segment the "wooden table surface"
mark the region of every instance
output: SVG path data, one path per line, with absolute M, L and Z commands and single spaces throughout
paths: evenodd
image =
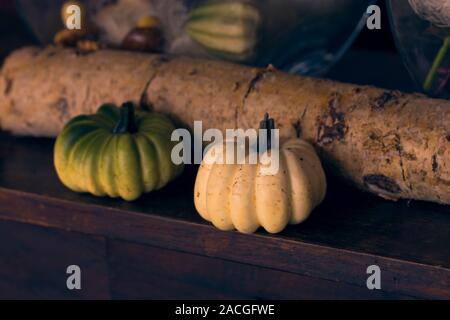
M 3 284 L 1 276 L 25 268 L 19 281 L 18 297 L 27 296 L 29 282 L 34 283 L 34 287 L 53 285 L 48 294 L 38 292 L 37 297 L 76 297 L 193 298 L 450 298 L 450 210 L 447 206 L 411 201 L 389 202 L 331 180 L 327 199 L 304 224 L 289 227 L 279 235 L 270 235 L 262 231 L 252 235 L 219 231 L 200 219 L 193 206 L 193 186 L 196 167 L 189 167 L 183 176 L 163 190 L 149 194 L 132 203 L 74 193 L 63 187 L 56 177 L 52 163 L 53 139 L 17 138 L 3 133 L 0 137 L 0 221 L 0 280 L 0 296 L 8 297 L 14 283 Z M 64 252 L 63 259 L 69 252 L 86 264 L 91 277 L 81 297 L 64 291 L 64 271 L 59 271 L 60 280 L 54 280 L 55 267 L 48 262 L 36 266 L 43 280 L 29 278 L 37 275 L 29 262 L 25 267 L 18 265 L 17 259 L 27 261 L 36 253 L 31 249 L 40 239 L 44 233 L 40 250 L 52 255 L 52 250 Z M 366 267 L 378 264 L 382 273 L 382 290 L 367 290 L 366 285 Z M 71 239 L 70 234 L 75 234 L 76 241 L 67 248 L 58 249 L 58 245 Z M 96 292 L 103 282 L 105 286 L 104 292 Z M 48 239 L 48 230 L 58 231 Z M 78 257 L 85 247 L 92 247 Z M 21 256 L 27 254 L 33 251 L 26 259 Z
M 220 232 L 199 218 L 194 208 L 192 191 L 196 168 L 189 167 L 182 177 L 161 191 L 146 195 L 133 203 L 72 193 L 59 183 L 52 166 L 52 149 L 54 141 L 50 139 L 18 138 L 0 132 L 0 298 L 100 298 L 213 299 L 236 298 L 248 299 L 355 298 L 373 299 L 386 298 L 450 298 L 450 207 L 412 201 L 389 202 L 359 191 L 331 179 L 327 199 L 304 224 L 289 227 L 279 235 L 270 235 L 261 231 L 253 235 L 243 235 L 236 232 Z M 326 75 L 337 80 L 413 92 L 414 86 L 398 55 L 393 52 L 352 50 Z M 16 18 L 1 18 L 9 33 L 1 35 L 0 60 L 12 49 L 33 40 Z M 66 286 L 66 267 L 73 263 L 82 268 L 82 290 L 69 291 Z M 381 290 L 367 290 L 367 267 L 374 264 L 381 268 Z M 367 40 L 371 43 L 374 32 L 365 31 Z
M 55 175 L 52 162 L 53 139 L 15 138 L 0 132 L 0 298 L 218 298 L 272 299 L 329 298 L 450 298 L 450 207 L 414 201 L 389 202 L 364 193 L 331 178 L 327 199 L 304 224 L 289 227 L 279 235 L 270 235 L 261 231 L 253 235 L 219 231 L 200 219 L 193 206 L 193 189 L 196 167 L 189 167 L 181 178 L 160 191 L 146 195 L 133 203 L 73 193 L 62 186 Z M 414 87 L 398 55 L 391 52 L 351 51 L 326 76 L 333 79 L 413 92 Z M 71 264 L 79 264 L 83 271 L 83 290 L 67 291 L 65 268 Z M 382 290 L 367 290 L 367 267 L 376 264 L 382 269 Z

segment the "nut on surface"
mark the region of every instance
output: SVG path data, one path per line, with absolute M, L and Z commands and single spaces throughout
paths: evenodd
M 134 51 L 151 52 L 161 52 L 163 45 L 164 41 L 162 31 L 158 28 L 140 28 L 138 27 L 131 30 L 124 39 L 121 47 L 126 50 Z
M 91 52 L 98 51 L 100 48 L 100 46 L 98 42 L 97 41 L 89 40 L 79 40 L 76 45 L 77 49 L 81 52 Z
M 67 46 L 76 46 L 77 42 L 82 39 L 85 35 L 85 32 L 82 30 L 76 30 L 62 29 L 55 34 L 54 38 L 54 42 L 56 45 Z

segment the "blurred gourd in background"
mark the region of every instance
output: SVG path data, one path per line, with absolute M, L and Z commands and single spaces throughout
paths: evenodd
M 189 0 L 78 0 L 86 6 L 90 25 L 100 43 L 109 46 L 134 48 L 200 57 L 230 60 L 258 66 L 266 66 L 270 64 L 289 72 L 315 75 L 325 73 L 331 65 L 341 57 L 364 25 L 366 7 L 376 1 L 372 0 Z M 55 33 L 61 29 L 59 13 L 64 0 L 43 0 L 38 2 L 30 0 L 17 0 L 23 16 L 42 43 L 51 42 Z M 151 30 L 139 31 L 134 37 L 139 43 L 126 46 L 124 40 L 133 29 L 139 28 L 139 21 L 146 17 L 150 17 L 160 22 Z M 151 39 L 152 45 L 142 45 L 142 39 Z M 155 47 L 157 42 L 162 48 Z
M 259 10 L 253 4 L 236 1 L 230 1 L 228 2 L 212 2 L 201 6 L 191 11 L 186 26 L 186 31 L 191 38 L 208 50 L 214 55 L 221 56 L 227 59 L 240 61 L 244 61 L 248 59 L 256 53 L 256 46 L 260 37 L 259 31 L 261 26 L 262 18 Z

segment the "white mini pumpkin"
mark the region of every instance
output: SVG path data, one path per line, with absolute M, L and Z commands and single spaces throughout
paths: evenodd
M 313 209 L 324 200 L 326 189 L 326 178 L 319 159 L 313 147 L 308 143 L 299 139 L 292 139 L 281 145 L 279 157 L 279 169 L 277 173 L 272 175 L 263 174 L 264 165 L 260 163 L 256 164 L 227 164 L 222 164 L 217 161 L 203 162 L 199 169 L 195 184 L 194 199 L 196 209 L 204 219 L 213 223 L 219 230 L 231 230 L 236 229 L 243 233 L 253 233 L 261 226 L 270 233 L 279 233 L 289 224 L 298 224 L 307 219 Z M 213 156 L 220 157 L 219 152 Z M 207 153 L 205 157 L 212 156 Z

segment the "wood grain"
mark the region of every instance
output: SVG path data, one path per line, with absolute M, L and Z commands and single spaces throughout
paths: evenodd
M 382 268 L 382 293 L 423 298 L 450 298 L 450 217 L 448 207 L 418 202 L 386 202 L 348 187 L 331 183 L 329 196 L 306 223 L 288 229 L 276 236 L 262 232 L 252 235 L 244 235 L 233 232 L 220 232 L 200 219 L 194 209 L 191 191 L 195 174 L 195 168 L 189 168 L 183 177 L 162 190 L 145 196 L 133 203 L 72 193 L 61 185 L 53 172 L 51 154 L 53 141 L 45 139 L 15 138 L 3 134 L 0 152 L 0 218 L 116 239 L 242 264 L 280 271 L 327 281 L 339 282 L 365 289 L 367 276 L 366 269 L 369 265 L 376 264 Z
M 219 259 L 213 259 L 200 256 L 147 246 L 112 241 L 109 248 L 109 252 L 113 267 L 111 273 L 113 298 L 140 299 L 249 299 L 263 300 L 298 299 L 403 299 L 410 297 L 388 293 L 383 291 L 374 291 L 340 282 L 318 279 L 291 273 L 285 272 Z
M 105 240 L 100 237 L 83 235 L 11 222 L 0 221 L 0 299 L 106 299 L 110 298 L 108 272 L 105 254 Z M 69 290 L 66 285 L 67 276 L 66 271 L 69 265 L 78 265 L 81 270 L 81 290 Z

